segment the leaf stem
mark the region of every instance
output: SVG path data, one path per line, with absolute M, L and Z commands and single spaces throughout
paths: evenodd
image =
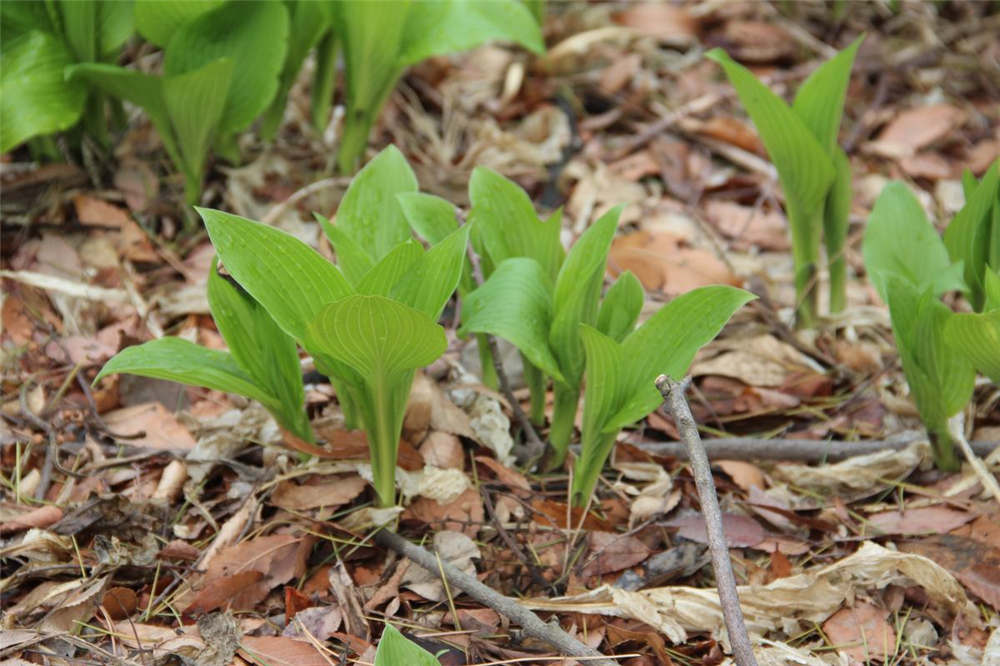
M 559 382 L 553 382 L 554 400 L 552 420 L 549 433 L 549 440 L 553 450 L 550 468 L 555 468 L 561 466 L 566 457 L 573 432 L 580 394 L 579 387 L 572 388 Z

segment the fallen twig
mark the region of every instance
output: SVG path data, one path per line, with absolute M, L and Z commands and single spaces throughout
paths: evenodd
M 705 521 L 710 552 L 721 606 L 735 661 L 740 666 L 756 666 L 756 661 L 745 625 L 723 528 L 721 512 L 716 494 L 710 465 L 691 411 L 684 395 L 684 386 L 661 374 L 656 380 L 656 385 L 673 415 L 680 435 L 686 445 Z
M 616 662 L 597 651 L 588 647 L 564 631 L 557 625 L 544 622 L 532 611 L 524 607 L 514 599 L 501 594 L 480 582 L 474 577 L 459 570 L 427 550 L 386 529 L 382 529 L 372 537 L 379 546 L 391 549 L 432 573 L 443 576 L 446 581 L 464 592 L 477 601 L 491 608 L 521 626 L 525 633 L 554 647 L 561 655 L 587 659 L 586 663 L 601 666 L 615 666 Z
M 1000 503 L 1000 486 L 995 477 L 989 470 L 973 449 L 967 440 L 964 431 L 965 421 L 964 412 L 960 412 L 948 420 L 948 427 L 953 439 L 958 445 L 985 489 L 991 493 L 996 500 Z

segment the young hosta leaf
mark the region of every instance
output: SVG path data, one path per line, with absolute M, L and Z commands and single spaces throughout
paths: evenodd
M 436 196 L 418 192 L 405 192 L 397 195 L 397 199 L 403 212 L 405 218 L 414 232 L 430 244 L 438 243 L 458 228 L 459 224 L 455 213 L 455 206 L 448 201 Z
M 798 206 L 807 216 L 820 207 L 834 178 L 834 170 L 827 149 L 820 143 L 806 124 L 786 103 L 767 88 L 748 70 L 734 61 L 721 49 L 714 49 L 705 55 L 722 66 L 757 129 L 770 157 L 776 168 L 787 198 L 796 200 Z
M 408 272 L 421 260 L 424 253 L 423 249 L 418 242 L 413 239 L 407 239 L 383 257 L 356 285 L 356 293 L 363 294 L 390 296 L 393 289 Z
M 1000 384 L 1000 309 L 988 312 L 956 314 L 948 320 L 945 330 L 946 340 L 953 350 L 965 356 L 977 370 L 988 376 L 995 384 Z
M 314 217 L 318 221 L 336 253 L 339 266 L 350 284 L 355 285 L 362 280 L 375 265 L 375 261 L 364 248 L 354 241 L 352 237 L 336 226 L 328 219 L 318 213 L 314 213 Z
M 465 225 L 446 236 L 424 253 L 421 258 L 397 284 L 393 290 L 393 297 L 427 315 L 436 321 L 459 284 L 467 260 L 466 255 L 470 225 Z
M 884 301 L 888 302 L 887 285 L 890 275 L 896 275 L 910 283 L 920 292 L 926 286 L 932 286 L 935 295 L 952 290 L 964 290 L 961 264 L 952 265 L 945 247 L 933 226 L 929 222 L 920 204 L 907 186 L 899 182 L 893 182 L 884 187 L 870 215 L 863 242 L 863 256 L 870 280 Z
M 247 292 L 267 310 L 281 328 L 295 339 L 301 341 L 307 327 L 326 305 L 353 293 L 352 289 L 338 269 L 309 246 L 288 234 L 263 224 L 216 210 L 196 208 L 204 221 L 210 237 L 226 269 Z
M 624 271 L 617 279 L 608 290 L 599 309 L 596 329 L 613 339 L 620 342 L 632 331 L 640 313 L 644 302 L 644 291 L 641 283 L 635 275 L 629 271 Z
M 463 335 L 470 333 L 489 333 L 505 339 L 512 343 L 536 366 L 546 374 L 565 383 L 548 343 L 548 338 L 552 315 L 552 286 L 547 274 L 535 260 L 527 257 L 515 257 L 500 263 L 488 280 L 467 296 L 463 305 L 463 322 L 459 332 Z
M 992 210 L 1000 206 L 998 202 L 998 188 L 1000 188 L 1000 160 L 996 160 L 944 232 L 943 238 L 948 254 L 954 262 L 963 262 L 965 283 L 970 287 L 970 300 L 975 310 L 981 311 L 983 306 L 983 276 L 991 251 L 991 236 L 999 231 L 991 230 L 993 218 Z
M 399 63 L 403 67 L 419 62 L 431 56 L 464 51 L 491 40 L 512 41 L 538 54 L 544 53 L 544 44 L 539 26 L 529 10 L 518 0 L 494 0 L 488 1 L 446 0 L 442 2 L 420 3 L 409 15 L 405 26 Z
M 330 118 L 330 109 L 332 104 L 333 92 L 337 71 L 338 37 L 336 30 L 331 30 L 326 33 L 316 45 L 316 66 L 313 79 L 312 92 L 310 103 L 310 116 L 314 127 L 319 131 L 324 131 Z
M 270 408 L 276 406 L 276 400 L 252 379 L 236 362 L 229 353 L 200 346 L 180 338 L 165 337 L 124 349 L 107 362 L 96 377 L 94 383 L 109 374 L 125 373 L 172 381 L 245 396 L 258 401 Z
M 693 290 L 675 299 L 662 308 L 641 326 L 626 337 L 622 343 L 625 365 L 620 370 L 625 402 L 604 427 L 605 432 L 619 429 L 646 416 L 663 401 L 653 382 L 659 374 L 666 374 L 678 380 L 684 375 L 698 350 L 717 335 L 735 311 L 756 296 L 744 290 L 726 286 L 711 286 Z
M 400 193 L 417 191 L 418 185 L 415 175 L 401 152 L 395 146 L 390 145 L 369 162 L 353 179 L 339 206 L 336 216 L 336 227 L 353 240 L 356 245 L 365 251 L 373 263 L 378 261 L 404 241 L 411 237 L 410 229 L 397 198 Z M 352 265 L 356 260 L 353 252 L 338 258 L 346 273 L 356 274 L 357 268 Z
M 64 1 L 59 4 L 59 10 L 62 16 L 62 31 L 75 54 L 77 62 L 94 62 L 112 59 L 132 33 L 134 24 L 133 4 L 129 2 L 84 2 Z
M 1000 273 L 992 269 L 985 270 L 984 287 L 985 300 L 983 312 L 990 312 L 994 310 L 1000 310 Z
M 224 134 L 237 132 L 249 126 L 267 107 L 275 95 L 288 41 L 289 21 L 286 7 L 276 0 L 246 1 L 236 0 L 201 14 L 174 31 L 165 50 L 164 73 L 171 76 L 196 70 L 220 58 L 230 58 L 234 61 L 233 81 L 226 95 L 220 130 Z
M 864 39 L 863 34 L 849 46 L 821 65 L 807 78 L 799 89 L 793 102 L 792 109 L 803 122 L 827 153 L 832 156 L 837 144 L 837 136 L 842 116 L 847 87 L 850 79 L 850 74 L 857 50 Z
M 849 226 L 849 216 L 852 196 L 851 185 L 851 167 L 849 159 L 842 149 L 835 147 L 832 156 L 835 172 L 835 178 L 828 193 L 823 214 L 823 229 L 830 276 L 830 312 L 835 313 L 841 311 L 846 305 L 846 297 L 847 261 L 844 255 L 844 247 Z
M 213 9 L 223 4 L 225 0 L 171 0 L 167 2 L 160 0 L 135 0 L 135 25 L 138 32 L 148 41 L 160 47 L 165 47 L 176 30 L 183 25 L 193 20 L 200 15 Z
M 304 386 L 295 341 L 277 325 L 263 307 L 241 289 L 220 276 L 217 271 L 217 262 L 213 261 L 208 280 L 207 291 L 213 318 L 235 361 L 252 379 L 279 403 L 281 412 L 274 414 L 282 425 L 304 440 L 314 441 L 304 408 Z
M 440 662 L 432 654 L 404 636 L 390 624 L 386 624 L 375 655 L 375 666 L 399 666 L 403 665 L 410 666 L 440 666 Z
M 484 167 L 477 167 L 473 172 L 469 185 L 469 194 L 472 205 L 469 219 L 476 222 L 479 239 L 493 264 L 497 265 L 507 259 L 514 257 L 530 257 L 536 260 L 551 280 L 555 280 L 565 254 L 559 236 L 561 224 L 559 218 L 555 216 L 544 222 L 539 219 L 529 197 L 519 186 L 500 175 Z
M 86 88 L 80 81 L 66 81 L 63 70 L 73 62 L 72 56 L 59 39 L 50 34 L 38 31 L 32 31 L 13 38 L 5 37 L 1 48 L 3 65 L 0 69 L 0 152 L 6 152 L 30 138 L 67 129 L 79 121 L 86 99 Z

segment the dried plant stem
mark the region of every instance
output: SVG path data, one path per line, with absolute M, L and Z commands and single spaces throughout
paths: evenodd
M 965 419 L 964 412 L 960 412 L 948 420 L 948 427 L 953 439 L 958 445 L 985 489 L 989 491 L 998 502 L 1000 502 L 1000 485 L 981 459 L 976 454 L 965 437 Z
M 716 494 L 710 465 L 694 419 L 684 395 L 684 386 L 661 374 L 656 381 L 656 385 L 673 415 L 682 439 L 686 445 L 706 525 L 708 541 L 722 610 L 735 661 L 740 666 L 756 666 L 756 661 L 745 626 L 723 529 L 721 512 Z
M 491 608 L 521 626 L 527 635 L 551 645 L 563 656 L 586 658 L 585 663 L 601 666 L 615 666 L 615 661 L 588 647 L 564 631 L 557 625 L 544 622 L 532 611 L 524 607 L 514 599 L 501 594 L 480 582 L 474 577 L 459 570 L 449 563 L 440 559 L 433 553 L 386 529 L 382 529 L 373 536 L 375 543 L 398 553 L 430 572 L 442 576 L 446 582 L 461 590 L 477 601 Z

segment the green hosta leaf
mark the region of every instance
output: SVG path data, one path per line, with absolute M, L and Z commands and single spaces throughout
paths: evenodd
M 45 4 L 36 0 L 4 0 L 0 5 L 0 33 L 3 37 L 3 41 L 8 43 L 16 38 L 34 30 L 55 35 L 59 32 L 56 26 L 52 24 L 52 19 Z M 1 44 L 0 48 L 4 48 Z
M 711 286 L 693 290 L 675 299 L 663 307 L 640 327 L 626 337 L 622 343 L 625 365 L 620 369 L 625 402 L 604 427 L 605 432 L 619 429 L 646 416 L 663 401 L 653 383 L 659 374 L 666 374 L 679 380 L 688 369 L 698 349 L 715 337 L 736 310 L 754 298 L 753 294 L 741 289 L 725 286 Z
M 476 222 L 479 239 L 494 266 L 511 257 L 530 257 L 536 260 L 551 280 L 555 280 L 565 254 L 559 238 L 561 218 L 554 216 L 544 223 L 539 219 L 527 194 L 513 182 L 484 167 L 477 167 L 473 172 L 469 186 L 469 193 L 472 204 L 470 219 Z
M 415 175 L 401 152 L 395 146 L 390 145 L 369 162 L 354 178 L 337 211 L 336 218 L 336 227 L 353 240 L 356 245 L 365 251 L 373 262 L 377 262 L 401 243 L 411 237 L 410 229 L 397 198 L 400 193 L 417 191 L 418 185 Z M 357 268 L 352 265 L 355 260 L 353 253 L 338 258 L 346 274 L 356 274 Z
M 338 39 L 336 30 L 331 30 L 324 35 L 316 45 L 316 66 L 313 78 L 310 106 L 310 117 L 315 128 L 319 131 L 324 131 L 329 120 L 337 69 Z
M 863 242 L 863 256 L 870 280 L 883 299 L 888 303 L 887 284 L 890 275 L 896 275 L 910 283 L 920 292 L 926 286 L 932 286 L 935 295 L 952 290 L 965 290 L 960 264 L 952 265 L 944 245 L 916 198 L 904 183 L 894 182 L 884 187 L 870 215 Z
M 288 13 L 283 4 L 274 0 L 246 1 L 236 0 L 201 14 L 178 28 L 171 37 L 165 51 L 164 70 L 166 75 L 171 76 L 193 71 L 221 58 L 231 58 L 234 63 L 233 80 L 226 96 L 220 131 L 224 134 L 237 132 L 246 128 L 266 109 L 277 91 L 278 79 L 285 57 L 289 27 Z
M 1000 205 L 998 201 L 998 187 L 1000 187 L 1000 160 L 996 160 L 986 173 L 963 207 L 951 221 L 943 236 L 944 244 L 953 262 L 963 262 L 965 283 L 970 287 L 970 300 L 975 310 L 980 311 L 983 306 L 983 277 L 991 249 L 991 228 L 993 219 L 992 210 Z
M 995 310 L 1000 310 L 1000 274 L 991 268 L 985 270 L 984 285 L 985 302 L 983 312 L 989 312 Z
M 224 4 L 224 0 L 135 0 L 135 25 L 138 32 L 148 41 L 160 47 L 165 47 L 177 29 L 201 15 Z
M 404 636 L 390 624 L 386 624 L 375 655 L 375 666 L 400 666 L 404 664 L 408 666 L 440 666 L 440 662 L 430 653 Z
M 468 295 L 463 304 L 463 323 L 459 333 L 489 333 L 505 339 L 512 343 L 536 366 L 552 378 L 565 382 L 548 342 L 552 313 L 552 285 L 546 273 L 534 259 L 516 256 L 501 263 L 483 285 Z
M 758 131 L 768 153 L 776 168 L 787 198 L 795 200 L 799 209 L 807 216 L 820 207 L 834 178 L 834 169 L 827 151 L 800 117 L 786 103 L 767 88 L 749 70 L 733 61 L 722 49 L 714 49 L 705 55 L 722 66 Z
M 133 32 L 133 4 L 129 2 L 95 1 L 70 0 L 61 2 L 58 6 L 62 17 L 62 31 L 78 62 L 95 62 L 112 58 Z
M 32 137 L 68 129 L 79 120 L 86 98 L 86 88 L 78 81 L 65 81 L 64 69 L 73 62 L 72 56 L 59 39 L 48 33 L 33 31 L 14 38 L 5 38 L 1 48 L 3 65 L 0 69 L 0 152 L 6 152 Z
M 196 208 L 204 221 L 210 237 L 226 269 L 247 292 L 264 307 L 282 329 L 298 341 L 303 340 L 306 328 L 328 304 L 350 295 L 353 291 L 338 269 L 310 247 L 288 234 L 268 226 L 234 215 L 211 209 Z
M 849 224 L 849 216 L 852 196 L 851 185 L 851 166 L 848 158 L 842 149 L 835 147 L 833 154 L 833 163 L 835 167 L 835 177 L 826 200 L 823 217 L 823 230 L 830 275 L 830 310 L 835 313 L 843 310 L 846 304 L 846 295 L 847 263 L 844 250 Z
M 856 53 L 865 36 L 861 35 L 849 46 L 820 66 L 807 78 L 799 89 L 793 102 L 792 109 L 799 117 L 828 154 L 832 155 L 836 145 L 850 74 Z
M 470 225 L 466 225 L 454 231 L 439 242 L 432 246 L 397 284 L 393 291 L 393 297 L 436 320 L 441 316 L 442 311 L 458 285 L 467 261 L 466 254 Z
M 334 249 L 339 266 L 347 280 L 354 286 L 361 281 L 374 266 L 375 262 L 365 249 L 358 244 L 347 234 L 336 226 L 328 219 L 318 213 L 314 213 L 314 217 L 319 221 L 324 232 Z
M 383 257 L 365 276 L 356 286 L 357 293 L 386 296 L 390 296 L 394 287 L 422 258 L 424 251 L 418 242 L 413 239 L 407 239 Z
M 965 356 L 975 368 L 987 375 L 995 383 L 1000 384 L 1000 309 L 989 312 L 956 314 L 948 320 L 945 330 L 945 338 L 953 350 Z
M 629 271 L 625 271 L 617 279 L 613 285 L 609 288 L 599 309 L 596 328 L 602 333 L 619 342 L 623 340 L 632 330 L 641 312 L 644 300 L 644 291 L 641 283 L 635 275 Z
M 304 391 L 302 375 L 295 341 L 277 325 L 264 308 L 240 288 L 219 275 L 214 260 L 207 283 L 208 299 L 214 320 L 236 363 L 251 377 L 254 382 L 272 396 L 280 408 L 274 415 L 282 425 L 304 440 L 314 441 L 304 408 Z
M 536 53 L 544 53 L 544 44 L 539 26 L 529 10 L 518 0 L 446 0 L 442 2 L 422 3 L 410 11 L 405 27 L 398 64 L 403 67 L 419 62 L 431 56 L 463 51 L 492 40 L 515 42 Z
M 579 336 L 580 324 L 585 323 L 593 325 L 597 320 L 599 300 L 608 254 L 622 208 L 616 207 L 608 211 L 582 234 L 566 257 L 558 274 L 553 299 L 553 320 L 549 335 L 549 344 L 557 359 L 566 383 L 575 388 L 582 379 L 584 367 L 584 351 Z
M 459 227 L 454 205 L 446 200 L 436 196 L 418 192 L 404 192 L 397 195 L 397 200 L 411 229 L 427 242 L 433 244 L 439 242 Z
M 205 348 L 180 338 L 165 337 L 139 345 L 125 348 L 106 363 L 93 382 L 110 374 L 125 373 L 167 380 L 242 395 L 258 401 L 269 407 L 275 405 L 275 399 L 259 386 L 253 380 L 235 361 L 229 353 Z

